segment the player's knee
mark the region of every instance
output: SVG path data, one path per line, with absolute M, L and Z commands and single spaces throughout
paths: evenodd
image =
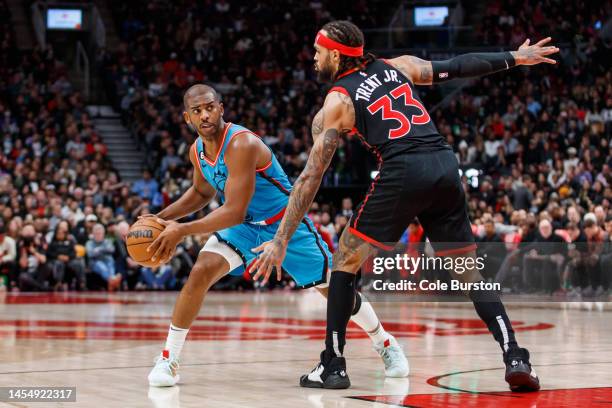
M 223 264 L 214 259 L 202 258 L 196 262 L 192 268 L 187 282 L 185 286 L 186 290 L 199 292 L 208 290 L 216 281 L 219 277 L 220 272 L 223 267 Z

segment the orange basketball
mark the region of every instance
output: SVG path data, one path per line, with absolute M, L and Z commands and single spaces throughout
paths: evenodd
M 154 262 L 150 260 L 153 253 L 146 252 L 148 247 L 158 236 L 164 229 L 165 227 L 157 222 L 154 218 L 145 218 L 139 220 L 132 225 L 131 226 L 126 237 L 126 244 L 129 255 L 139 264 L 146 267 L 156 267 L 162 263 L 158 260 Z

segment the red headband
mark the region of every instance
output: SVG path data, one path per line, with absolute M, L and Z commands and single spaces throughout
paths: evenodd
M 333 40 L 326 36 L 323 32 L 319 31 L 316 36 L 315 43 L 321 46 L 330 50 L 336 49 L 343 55 L 351 57 L 359 57 L 363 56 L 363 46 L 353 47 L 347 46 Z

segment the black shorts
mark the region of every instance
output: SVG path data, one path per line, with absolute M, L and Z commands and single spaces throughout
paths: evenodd
M 476 248 L 467 211 L 467 205 L 464 191 L 459 177 L 457 160 L 453 152 L 449 149 L 427 152 L 416 152 L 399 155 L 383 162 L 378 175 L 373 182 L 366 196 L 356 209 L 350 222 L 349 231 L 364 240 L 378 247 L 388 250 L 392 249 L 413 219 L 417 216 L 426 235 L 438 255 L 447 255 L 467 252 Z

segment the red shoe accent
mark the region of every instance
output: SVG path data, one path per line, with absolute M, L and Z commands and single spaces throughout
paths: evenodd
M 169 359 L 169 350 L 163 350 L 162 353 L 162 357 L 165 359 Z
M 383 344 L 385 348 L 390 346 L 390 340 L 388 339 L 386 339 Z

